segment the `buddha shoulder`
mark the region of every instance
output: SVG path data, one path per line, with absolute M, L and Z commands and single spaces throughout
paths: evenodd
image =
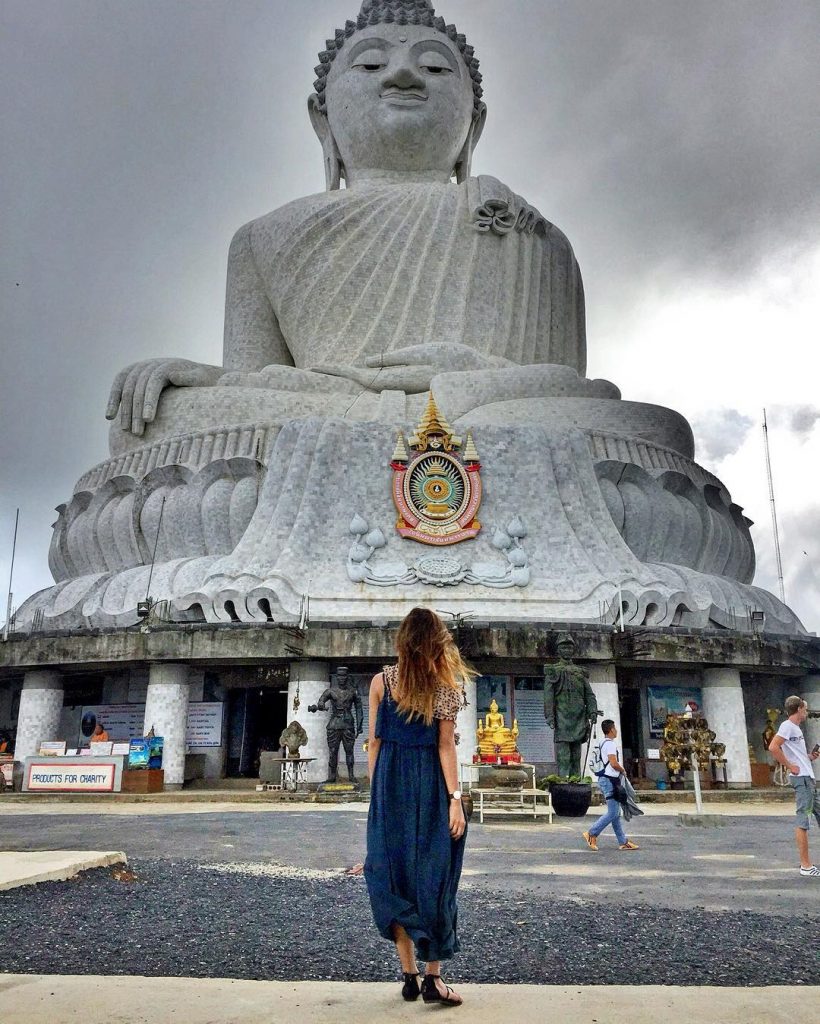
M 230 251 L 231 257 L 244 252 L 249 248 L 256 255 L 274 252 L 287 243 L 295 231 L 304 224 L 307 219 L 319 215 L 343 202 L 344 192 L 339 191 L 314 194 L 294 200 L 241 226 L 235 233 L 231 242 Z

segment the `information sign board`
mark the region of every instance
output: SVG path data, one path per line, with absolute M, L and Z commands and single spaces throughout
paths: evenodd
M 92 760 L 82 764 L 68 764 L 54 758 L 32 761 L 27 764 L 27 791 L 110 792 L 114 790 L 115 780 L 115 765 L 111 763 L 98 763 Z
M 81 733 L 79 737 L 80 744 L 87 744 L 98 720 L 103 723 L 111 741 L 120 742 L 143 735 L 145 727 L 145 704 L 118 704 L 89 706 L 83 707 Z M 186 735 L 186 745 L 193 748 L 207 748 L 220 747 L 222 743 L 223 704 L 219 702 L 198 702 L 189 704 Z
M 515 713 L 520 731 L 517 743 L 518 749 L 527 763 L 551 762 L 555 760 L 554 731 L 547 726 L 544 715 L 543 693 L 538 691 L 515 689 Z

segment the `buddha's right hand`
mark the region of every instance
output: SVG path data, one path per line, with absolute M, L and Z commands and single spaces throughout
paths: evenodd
M 152 359 L 132 364 L 119 372 L 112 385 L 106 411 L 106 419 L 114 419 L 118 410 L 122 429 L 139 436 L 143 434 L 146 424 L 154 420 L 162 391 L 169 385 L 180 387 L 213 386 L 224 373 L 224 368 L 198 363 L 184 359 Z

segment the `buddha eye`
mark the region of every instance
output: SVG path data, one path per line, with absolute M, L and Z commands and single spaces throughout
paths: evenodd
M 379 49 L 366 50 L 357 57 L 353 63 L 353 68 L 371 73 L 380 71 L 386 67 L 387 62 L 385 54 Z
M 423 72 L 432 75 L 440 76 L 454 73 L 454 68 L 448 60 L 446 56 L 436 50 L 429 50 L 420 54 L 418 61 L 419 69 Z

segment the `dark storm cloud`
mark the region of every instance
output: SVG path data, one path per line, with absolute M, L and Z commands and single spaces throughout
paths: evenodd
M 582 264 L 606 260 L 610 281 L 626 274 L 651 275 L 661 269 L 714 280 L 747 272 L 785 248 L 816 240 L 820 190 L 820 133 L 818 125 L 820 6 L 813 2 L 742 0 L 689 0 L 685 3 L 632 0 L 589 0 L 583 3 L 475 4 L 476 16 L 468 19 L 465 3 L 439 6 L 460 9 L 493 51 L 485 69 L 493 158 L 506 151 L 515 160 L 516 139 L 531 131 L 525 150 L 535 164 L 548 214 L 559 206 L 564 226 L 583 253 Z
M 699 416 L 691 425 L 695 436 L 697 455 L 699 460 L 706 463 L 716 463 L 739 450 L 755 423 L 752 419 L 735 409 L 721 409 Z

